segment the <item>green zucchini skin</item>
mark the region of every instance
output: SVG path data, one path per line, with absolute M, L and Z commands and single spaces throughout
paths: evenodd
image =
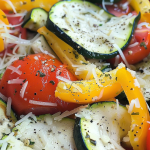
M 122 139 L 127 134 L 130 129 L 131 121 L 131 117 L 128 113 L 127 108 L 123 105 L 119 104 L 119 109 L 118 107 L 121 116 L 118 118 L 116 114 L 117 104 L 114 102 L 98 102 L 100 103 L 95 103 L 88 106 L 89 107 L 84 109 L 86 110 L 81 110 L 81 113 L 78 114 L 84 114 L 80 116 L 82 118 L 76 118 L 74 127 L 74 131 L 73 131 L 75 143 L 78 150 L 97 150 L 101 149 L 99 142 L 103 136 L 102 135 L 106 135 L 108 134 L 113 140 L 113 136 L 117 133 L 120 135 L 117 134 L 117 142 L 118 140 L 118 139 Z M 95 135 L 96 132 L 93 133 L 93 130 L 96 130 L 97 132 L 100 130 L 102 131 L 101 135 L 102 136 Z M 97 143 L 94 145 L 88 140 L 91 139 Z M 91 118 L 88 119 L 83 116 L 86 116 L 87 114 L 88 118 L 90 116 L 93 118 L 89 119 Z M 99 129 L 99 125 L 100 127 L 102 124 L 103 128 L 105 126 L 105 128 L 104 128 Z M 99 117 L 99 119 L 93 117 L 96 115 L 96 117 Z M 104 144 L 106 147 L 107 150 L 107 145 L 105 145 L 107 143 Z M 114 120 L 118 122 L 115 123 Z M 99 114 L 99 115 L 97 114 L 98 112 Z M 124 130 L 124 131 L 122 130 L 123 128 Z M 109 133 L 109 134 L 107 133 L 108 131 Z M 94 127 L 93 125 L 94 123 Z M 113 129 L 112 127 L 113 125 Z M 98 127 L 98 131 L 97 130 Z M 92 128 L 92 132 L 91 130 Z
M 26 28 L 32 31 L 36 31 L 41 27 L 45 26 L 46 24 L 47 19 L 48 15 L 48 12 L 42 8 L 38 7 L 39 8 L 34 8 L 30 11 L 28 12 L 24 19 L 24 23 L 22 25 L 23 28 Z
M 88 150 L 86 146 L 82 137 L 80 125 L 81 119 L 80 118 L 76 118 L 73 132 L 73 135 L 77 149 L 80 150 Z M 79 139 L 81 142 L 78 142 Z
M 100 53 L 89 51 L 85 48 L 80 45 L 74 41 L 73 40 L 68 34 L 67 36 L 67 33 L 63 30 L 50 19 L 52 18 L 50 18 L 53 13 L 53 12 L 55 9 L 55 7 L 61 3 L 65 2 L 63 1 L 57 3 L 50 9 L 49 14 L 49 15 L 46 26 L 48 30 L 49 29 L 52 32 L 62 40 L 75 49 L 79 53 L 87 58 L 103 59 L 106 60 L 104 59 L 109 59 L 115 57 L 118 53 L 118 51 L 117 50 L 111 53 L 106 54 L 104 53 Z M 132 30 L 130 36 L 128 39 L 128 40 L 123 47 L 120 47 L 121 50 L 123 50 L 128 46 L 130 41 L 131 41 L 132 35 L 133 34 L 141 15 L 140 13 L 139 13 L 136 18 L 135 17 L 132 27 L 133 25 Z M 107 13 L 110 17 L 114 17 L 113 15 L 108 13 L 108 12 L 105 11 L 105 13 Z M 98 7 L 98 6 L 93 4 L 89 2 L 90 5 L 93 5 L 93 7 Z M 80 3 L 82 2 L 80 1 L 75 1 Z M 73 1 L 68 1 L 71 2 Z M 100 6 L 99 8 L 101 9 Z

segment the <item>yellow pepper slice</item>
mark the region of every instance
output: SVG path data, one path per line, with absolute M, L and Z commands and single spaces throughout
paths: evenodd
M 149 0 L 128 0 L 130 4 L 137 13 L 139 13 L 140 10 L 141 14 L 141 21 L 145 21 L 149 23 L 150 23 L 150 18 L 149 20 L 150 16 L 150 4 Z
M 77 79 L 81 80 L 81 79 L 85 80 L 87 76 L 88 72 L 86 69 L 80 72 L 81 73 L 77 75 L 76 72 L 78 68 L 73 66 L 83 66 L 83 68 L 85 68 L 92 64 L 86 61 L 84 57 L 81 55 L 75 50 L 70 46 L 60 39 L 54 34 L 51 32 L 44 26 L 38 30 L 38 33 L 42 34 L 46 39 L 50 46 L 54 51 L 62 62 L 67 65 L 67 69 L 73 74 L 77 77 Z M 96 72 L 97 76 L 99 76 L 103 73 L 98 69 L 96 67 Z M 92 79 L 93 77 L 92 72 L 88 79 Z
M 149 114 L 147 107 L 147 105 L 143 95 L 140 88 L 136 85 L 135 80 L 136 78 L 128 71 L 124 68 L 122 68 L 118 70 L 116 76 L 117 76 L 117 80 L 121 85 L 127 97 L 130 104 L 131 105 L 132 100 L 137 99 L 139 100 L 140 106 L 141 107 L 138 107 L 134 105 L 133 108 L 131 112 L 131 117 L 132 121 L 131 128 L 129 132 L 129 134 L 130 142 L 134 150 L 146 150 L 146 140 L 148 128 L 149 126 L 147 122 L 150 119 Z
M 122 92 L 122 89 L 120 84 L 116 82 L 116 73 L 117 69 L 107 73 L 102 74 L 98 79 L 98 84 L 97 81 L 95 79 L 78 81 L 74 81 L 69 83 L 60 81 L 57 86 L 56 88 L 55 95 L 57 97 L 64 101 L 69 102 L 77 103 L 82 104 L 86 104 L 100 101 L 104 101 L 115 97 L 121 92 Z
M 4 12 L 0 9 L 0 25 L 1 23 L 1 22 L 7 25 L 9 25 L 8 19 L 7 18 Z M 1 38 L 1 33 L 2 33 L 4 32 L 0 31 L 0 51 L 1 53 L 4 49 L 4 42 L 2 36 Z M 1 31 L 3 28 L 0 28 Z M 9 29 L 9 28 L 8 27 L 8 29 Z
M 60 0 L 10 0 L 14 6 L 16 10 L 26 10 L 28 11 L 34 8 L 39 7 L 43 8 L 47 11 L 49 11 L 52 6 Z M 0 8 L 0 9 L 5 10 L 12 10 L 12 8 L 7 2 L 3 1 L 1 1 Z

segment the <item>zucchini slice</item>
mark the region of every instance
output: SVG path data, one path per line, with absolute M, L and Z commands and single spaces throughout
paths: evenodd
M 119 149 L 121 150 L 121 146 L 120 143 L 124 137 L 128 134 L 128 132 L 130 129 L 131 121 L 131 117 L 129 113 L 128 112 L 126 107 L 122 105 L 118 105 L 114 102 L 102 102 L 100 103 L 96 103 L 87 108 L 85 108 L 76 114 L 76 116 L 81 117 L 76 119 L 74 129 L 74 138 L 77 149 L 82 150 L 112 150 Z M 118 147 L 120 148 L 116 148 L 116 144 Z
M 7 142 L 8 144 L 6 149 L 9 150 L 33 150 L 33 149 L 24 145 L 24 143 L 11 134 L 10 135 L 6 135 L 1 139 L 3 140 L 7 138 L 8 138 Z M 0 147 L 2 149 L 3 144 L 1 144 Z
M 136 77 L 140 85 L 140 87 L 144 96 L 145 99 L 148 103 L 150 106 L 150 56 L 149 56 L 141 62 L 135 65 L 136 69 L 137 69 L 136 72 Z M 134 83 L 137 84 L 138 87 L 138 83 Z
M 23 28 L 25 28 L 29 29 L 33 31 L 36 31 L 41 27 L 46 25 L 47 18 L 48 16 L 48 12 L 42 8 L 35 8 L 33 9 L 27 13 L 27 14 L 24 19 L 24 23 L 22 25 Z
M 132 37 L 132 35 L 140 18 L 140 12 L 136 17 L 131 14 L 120 17 L 116 17 L 110 14 L 98 6 L 86 1 L 62 1 L 57 3 L 50 9 L 46 27 L 56 35 L 64 41 L 71 46 L 81 54 L 87 58 L 108 59 L 113 57 L 118 54 L 118 46 L 122 51 L 127 47 Z
M 13 111 L 11 111 L 11 116 L 10 117 L 6 116 L 6 103 L 0 99 L 0 139 L 4 136 L 2 135 L 9 134 L 10 133 L 12 128 L 13 128 L 15 123 L 17 120 L 15 115 Z
M 110 65 L 111 64 L 104 61 L 102 61 L 98 59 L 89 59 L 86 61 L 88 61 L 92 64 L 96 65 L 96 67 L 104 73 L 107 72 L 111 71 L 112 69 Z
M 33 116 L 30 117 L 14 128 L 13 131 L 15 134 L 16 138 L 23 142 L 25 146 L 27 146 L 35 150 L 67 150 L 71 149 L 76 150 L 76 148 L 73 137 L 73 130 L 75 121 L 72 119 L 68 118 L 64 118 L 60 121 L 55 121 L 52 115 L 46 114 L 48 115 L 42 115 L 37 117 Z

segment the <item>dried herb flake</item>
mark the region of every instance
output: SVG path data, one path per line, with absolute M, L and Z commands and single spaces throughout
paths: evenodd
M 145 43 L 146 42 L 141 42 L 140 44 L 141 48 L 143 46 L 146 50 L 147 48 L 147 47 Z
M 40 77 L 42 77 L 47 76 L 42 72 L 40 71 L 36 71 L 39 73 Z

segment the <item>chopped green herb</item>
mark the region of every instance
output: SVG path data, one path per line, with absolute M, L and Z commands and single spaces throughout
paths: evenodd
M 84 15 L 89 14 L 92 14 L 90 12 L 81 13 Z
M 86 109 L 90 109 L 90 105 L 88 103 L 88 107 L 87 105 Z
M 23 81 L 25 84 L 26 79 L 24 79 Z
M 7 18 L 4 14 L 3 16 L 2 14 L 3 18 Z
M 112 18 L 108 18 L 106 22 L 109 22 L 111 19 Z
M 130 115 L 139 115 L 139 112 L 134 112 Z
M 48 83 L 51 83 L 53 85 L 56 83 L 52 80 Z
M 102 24 L 99 24 L 99 26 L 102 26 Z
M 73 49 L 73 54 L 74 54 L 76 59 L 80 58 L 79 57 L 78 53 L 74 50 Z
M 141 42 L 140 44 L 141 48 L 143 46 L 146 50 L 147 48 L 147 47 L 145 43 L 146 42 Z
M 10 11 L 7 13 L 12 14 L 13 14 L 13 11 Z
M 84 62 L 81 64 L 88 65 L 88 63 L 84 63 Z
M 34 145 L 35 143 L 36 142 L 32 142 L 31 139 L 29 145 Z
M 24 59 L 24 55 L 23 57 L 19 57 L 19 60 L 23 60 Z
M 39 73 L 40 77 L 42 77 L 47 76 L 42 72 L 40 71 L 36 71 Z
M 0 80 L 2 78 L 3 74 L 2 72 L 0 75 Z

